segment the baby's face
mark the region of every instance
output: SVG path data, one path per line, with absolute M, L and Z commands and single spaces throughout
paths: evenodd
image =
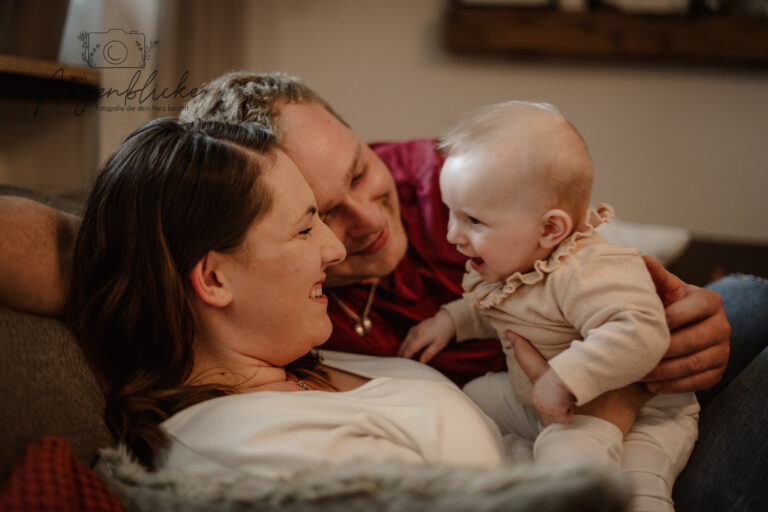
M 446 160 L 440 178 L 440 185 L 443 201 L 450 209 L 447 240 L 456 246 L 457 250 L 470 258 L 471 265 L 480 275 L 485 282 L 497 282 L 516 272 L 526 272 L 532 269 L 534 262 L 546 256 L 548 252 L 539 247 L 539 240 L 542 233 L 542 213 L 540 195 L 513 172 L 503 168 L 485 152 L 478 151 L 453 155 Z

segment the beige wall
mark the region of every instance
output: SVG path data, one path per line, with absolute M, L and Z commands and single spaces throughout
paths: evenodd
M 35 116 L 38 100 L 0 99 L 0 183 L 39 190 L 52 194 L 77 199 L 84 197 L 100 164 L 126 135 L 152 117 L 144 112 L 109 113 L 97 110 L 97 106 L 119 103 L 114 98 L 88 102 L 83 112 L 76 113 L 77 102 L 73 100 L 60 101 L 57 105 L 52 99 L 41 104 Z M 82 31 L 105 31 L 111 28 L 145 31 L 149 37 L 157 32 L 158 14 L 156 0 L 111 0 L 107 2 L 92 0 L 71 0 L 69 14 L 63 33 L 59 61 L 68 64 L 83 66 L 80 43 L 76 36 Z M 101 71 L 101 87 L 125 89 L 134 70 L 111 69 Z
M 301 76 L 329 100 L 365 140 L 436 136 L 461 113 L 483 104 L 511 99 L 543 100 L 556 104 L 578 127 L 592 150 L 597 176 L 593 199 L 612 203 L 621 217 L 638 221 L 681 225 L 705 237 L 768 240 L 768 118 L 768 71 L 737 68 L 552 62 L 522 62 L 516 59 L 475 59 L 454 57 L 441 50 L 438 36 L 445 0 L 323 0 L 248 1 L 244 19 L 249 25 L 244 67 L 255 70 L 279 69 Z
M 79 116 L 74 114 L 75 102 L 63 101 L 56 105 L 49 101 L 40 106 L 37 116 L 33 115 L 39 103 L 35 100 L 22 100 L 0 99 L 0 184 L 28 188 L 75 199 L 82 197 L 84 189 L 97 165 L 98 149 L 94 142 L 98 140 L 97 119 L 93 108 Z
M 556 104 L 578 127 L 592 150 L 597 176 L 593 200 L 611 202 L 623 219 L 685 226 L 699 236 L 768 242 L 768 205 L 764 197 L 768 182 L 768 71 L 739 68 L 521 61 L 511 58 L 459 58 L 442 51 L 438 35 L 446 0 L 178 0 L 102 1 L 104 25 L 86 30 L 103 30 L 115 26 L 142 31 L 160 42 L 154 62 L 163 83 L 172 87 L 181 69 L 190 70 L 190 85 L 197 85 L 229 69 L 283 70 L 300 76 L 327 98 L 366 141 L 438 135 L 461 113 L 483 104 L 511 99 L 543 100 Z M 38 149 L 40 139 L 51 149 L 58 139 L 60 148 L 46 153 L 46 163 L 54 154 L 72 168 L 92 150 L 88 133 L 73 140 L 71 122 L 58 120 L 51 128 L 18 132 L 11 150 L 6 138 L 0 158 L 0 179 L 10 157 Z M 146 113 L 99 113 L 99 161 L 127 134 L 150 116 Z M 110 71 L 106 82 L 120 84 L 125 78 Z M 4 118 L 4 133 L 18 131 Z M 61 132 L 51 140 L 50 130 Z

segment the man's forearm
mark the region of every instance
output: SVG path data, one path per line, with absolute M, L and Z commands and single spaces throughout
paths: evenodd
M 61 314 L 69 288 L 71 260 L 75 240 L 80 221 L 78 217 L 59 211 L 32 200 L 20 197 L 2 196 L 0 200 L 0 292 L 0 305 L 38 314 L 57 316 Z

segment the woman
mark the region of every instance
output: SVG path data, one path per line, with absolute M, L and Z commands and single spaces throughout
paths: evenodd
M 76 245 L 68 318 L 107 395 L 106 420 L 116 439 L 125 442 L 146 466 L 180 467 L 187 473 L 230 479 L 244 472 L 270 477 L 289 475 L 314 463 L 357 459 L 490 466 L 502 463 L 503 449 L 498 429 L 457 387 L 432 368 L 404 359 L 326 353 L 323 363 L 312 351 L 329 337 L 331 329 L 323 287 L 326 268 L 344 259 L 344 247 L 318 218 L 314 196 L 293 162 L 279 149 L 271 132 L 257 125 L 230 125 L 208 122 L 184 123 L 166 118 L 148 123 L 130 136 L 104 166 L 91 192 Z M 629 425 L 639 406 L 631 406 L 624 414 Z

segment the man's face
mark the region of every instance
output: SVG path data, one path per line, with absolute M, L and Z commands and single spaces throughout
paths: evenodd
M 354 283 L 370 277 L 382 277 L 391 273 L 405 255 L 407 240 L 400 216 L 399 202 L 393 178 L 385 165 L 368 146 L 322 106 L 312 102 L 278 104 L 282 131 L 281 144 L 299 168 L 315 195 L 321 217 L 345 246 L 348 255 L 344 262 L 327 269 L 327 286 L 339 286 Z

